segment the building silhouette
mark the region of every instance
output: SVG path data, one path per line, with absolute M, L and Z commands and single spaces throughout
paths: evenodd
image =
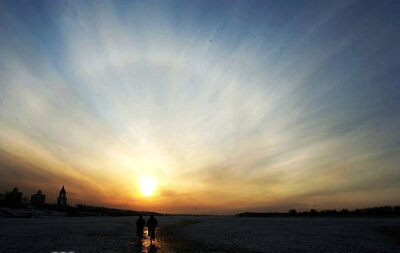
M 43 194 L 42 193 L 40 189 L 36 194 L 31 195 L 31 197 L 30 201 L 33 206 L 42 207 L 44 206 L 45 202 L 45 195 Z
M 16 208 L 20 207 L 22 199 L 22 192 L 19 192 L 17 187 L 14 187 L 13 191 L 6 193 L 5 198 L 5 202 L 6 206 L 12 208 Z
M 66 191 L 63 185 L 59 193 L 59 197 L 57 199 L 57 204 L 59 208 L 63 209 L 68 206 L 67 205 Z

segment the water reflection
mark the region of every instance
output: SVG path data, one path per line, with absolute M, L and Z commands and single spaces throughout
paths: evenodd
M 160 252 L 160 245 L 158 239 L 157 239 L 151 243 L 150 238 L 148 235 L 148 231 L 147 228 L 144 228 L 144 234 L 141 240 L 138 237 L 136 240 L 136 250 L 133 252 L 140 253 L 153 253 Z

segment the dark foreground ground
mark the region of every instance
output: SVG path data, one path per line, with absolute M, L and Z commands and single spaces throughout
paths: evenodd
M 139 252 L 143 253 L 156 252 L 293 252 L 400 252 L 400 219 L 392 219 L 300 218 L 259 218 L 164 216 L 158 218 L 160 225 L 157 231 L 157 241 L 151 246 L 147 235 L 140 243 L 135 236 L 135 222 L 137 217 L 81 217 L 11 218 L 0 218 L 0 252 Z

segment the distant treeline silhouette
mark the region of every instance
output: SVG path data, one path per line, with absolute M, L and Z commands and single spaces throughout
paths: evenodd
M 85 205 L 78 204 L 73 207 L 69 207 L 66 211 L 66 215 L 69 216 L 134 216 L 143 215 L 147 216 L 154 215 L 161 215 L 161 214 L 154 212 L 139 211 L 127 210 L 113 208 L 101 207 Z
M 295 209 L 290 209 L 287 213 L 279 212 L 246 212 L 237 214 L 234 216 L 241 217 L 400 217 L 400 206 L 382 206 L 378 207 L 374 207 L 357 209 L 353 210 L 343 209 L 338 211 L 335 209 L 327 209 L 319 211 L 315 209 L 311 209 L 308 211 L 303 211 L 299 212 Z

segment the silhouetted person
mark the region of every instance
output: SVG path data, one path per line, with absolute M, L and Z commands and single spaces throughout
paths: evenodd
M 148 232 L 149 237 L 150 235 L 151 244 L 154 239 L 155 241 L 155 230 L 158 224 L 156 218 L 155 219 L 153 215 L 152 214 L 147 222 Z
M 142 238 L 145 224 L 145 220 L 142 217 L 142 215 L 140 215 L 136 222 L 137 234 L 140 240 Z

